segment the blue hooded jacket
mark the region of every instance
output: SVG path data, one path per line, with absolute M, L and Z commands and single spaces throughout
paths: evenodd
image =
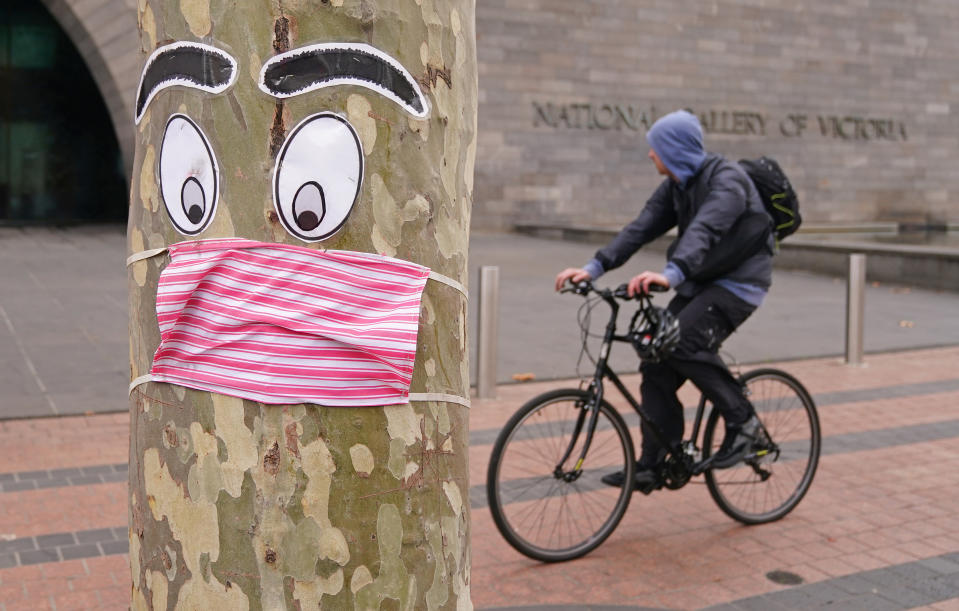
M 707 156 L 704 146 L 702 129 L 698 118 L 688 111 L 680 110 L 668 114 L 657 120 L 647 132 L 647 141 L 666 167 L 677 179 L 681 187 L 685 187 L 687 181 L 699 171 Z
M 760 305 L 771 283 L 773 243 L 772 232 L 759 233 L 760 228 L 771 226 L 771 221 L 752 182 L 739 165 L 727 161 L 719 155 L 707 153 L 703 146 L 703 135 L 698 119 L 688 111 L 676 111 L 659 119 L 647 132 L 647 140 L 665 166 L 676 177 L 665 179 L 649 199 L 637 218 L 626 226 L 607 246 L 602 249 L 583 267 L 595 281 L 605 272 L 620 266 L 641 247 L 673 227 L 678 228 L 678 236 L 671 246 L 663 274 L 680 295 L 691 297 L 713 281 L 754 306 Z M 727 261 L 719 253 L 735 254 L 735 250 L 716 248 L 727 235 L 733 244 L 746 246 L 765 236 L 767 246 L 727 271 L 723 271 L 712 280 L 705 279 L 712 264 Z M 750 217 L 750 223 L 737 224 L 737 219 Z M 734 225 L 743 231 L 734 233 Z

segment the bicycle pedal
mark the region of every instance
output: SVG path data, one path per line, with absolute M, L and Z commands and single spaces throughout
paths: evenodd
M 633 492 L 640 492 L 645 495 L 650 495 L 652 492 L 663 488 L 663 483 L 651 483 L 649 484 L 645 484 L 641 486 L 634 485 Z

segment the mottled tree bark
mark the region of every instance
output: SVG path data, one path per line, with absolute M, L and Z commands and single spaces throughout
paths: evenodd
M 272 405 L 149 381 L 131 390 L 130 505 L 130 555 L 134 609 L 471 609 L 469 589 L 468 409 L 451 402 L 420 402 L 390 407 L 332 408 L 313 405 Z M 238 79 L 228 91 L 215 95 L 183 87 L 166 88 L 155 96 L 138 125 L 128 236 L 130 255 L 189 239 L 172 227 L 158 188 L 158 154 L 166 122 L 175 112 L 188 115 L 207 135 L 219 166 L 220 198 L 215 217 L 197 238 L 236 237 L 305 246 L 284 230 L 274 210 L 271 184 L 276 154 L 292 128 L 310 114 L 329 110 L 350 121 L 362 142 L 366 172 L 354 210 L 341 231 L 312 247 L 379 253 L 420 264 L 465 284 L 476 125 L 475 0 L 138 0 L 142 61 L 159 46 L 175 41 L 196 41 L 225 50 L 238 60 Z M 336 86 L 281 101 L 257 88 L 260 68 L 275 54 L 311 43 L 363 42 L 387 53 L 416 77 L 432 109 L 425 119 L 413 117 L 394 102 L 361 86 Z M 449 286 L 430 281 L 424 290 L 412 392 L 469 396 L 464 296 Z M 131 380 L 147 374 L 159 340 L 155 303 L 158 279 L 170 258 L 162 253 L 129 263 Z

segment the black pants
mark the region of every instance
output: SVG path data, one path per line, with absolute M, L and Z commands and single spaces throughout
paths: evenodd
M 749 418 L 752 409 L 739 384 L 718 355 L 718 351 L 723 341 L 750 316 L 756 308 L 717 285 L 711 285 L 691 298 L 678 295 L 668 304 L 668 310 L 679 318 L 681 338 L 677 348 L 669 358 L 657 363 L 643 363 L 640 368 L 642 374 L 641 393 L 643 410 L 665 436 L 671 447 L 681 442 L 684 429 L 683 407 L 675 394 L 688 378 L 722 414 L 727 423 L 739 424 Z M 665 451 L 644 423 L 642 427 L 642 453 L 640 462 L 645 466 L 652 466 L 661 460 Z

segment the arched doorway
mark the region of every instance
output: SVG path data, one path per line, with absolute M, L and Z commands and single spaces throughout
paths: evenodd
M 65 33 L 41 3 L 34 0 L 4 0 L 0 5 L 0 224 L 42 223 L 63 224 L 78 222 L 114 222 L 126 219 L 127 200 L 123 165 L 115 134 L 102 98 L 86 65 Z

